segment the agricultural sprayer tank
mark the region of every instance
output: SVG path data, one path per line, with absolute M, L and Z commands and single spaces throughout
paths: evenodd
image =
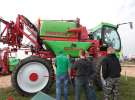
M 43 20 L 42 22 L 41 20 L 40 36 L 41 40 L 42 38 L 42 43 L 44 44 L 47 49 L 52 50 L 52 53 L 53 51 L 55 55 L 59 55 L 57 54 L 61 51 L 65 51 L 64 52 L 66 55 L 69 54 L 73 57 L 77 57 L 79 53 L 79 52 L 82 48 L 84 50 L 88 50 L 89 47 L 90 49 L 91 44 L 90 42 L 86 42 L 80 41 L 79 37 L 79 33 L 72 31 L 74 32 L 69 32 L 71 28 L 72 29 L 76 29 L 77 27 L 77 21 L 66 21 L 50 20 Z

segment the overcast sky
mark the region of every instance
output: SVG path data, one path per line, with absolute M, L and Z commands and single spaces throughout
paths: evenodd
M 6 19 L 7 20 L 16 20 L 17 14 L 22 14 L 27 17 L 33 22 L 35 22 L 38 18 L 45 19 L 76 19 L 78 16 L 81 20 L 81 24 L 87 27 L 87 29 L 89 29 L 95 26 L 101 22 L 109 22 L 113 24 L 115 24 L 124 22 L 133 21 L 135 24 L 135 0 L 1 0 L 0 3 L 0 16 Z M 123 26 L 121 26 L 119 30 L 122 41 L 124 55 L 135 55 L 135 25 L 133 30 L 130 30 L 129 26 L 127 25 Z

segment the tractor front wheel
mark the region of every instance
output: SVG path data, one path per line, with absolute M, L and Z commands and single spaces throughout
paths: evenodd
M 21 61 L 16 67 L 12 74 L 11 80 L 12 82 L 13 87 L 17 90 L 20 94 L 28 96 L 28 95 L 32 95 L 38 92 L 38 91 L 42 91 L 47 93 L 50 89 L 53 83 L 53 75 L 54 77 L 53 69 L 52 65 L 48 62 L 50 61 L 34 56 L 30 56 L 32 57 L 29 57 Z

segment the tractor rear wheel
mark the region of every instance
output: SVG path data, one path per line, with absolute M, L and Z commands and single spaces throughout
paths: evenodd
M 30 56 L 32 57 L 29 57 L 21 61 L 16 67 L 12 74 L 11 79 L 13 87 L 21 94 L 26 96 L 33 95 L 39 91 L 42 91 L 47 93 L 50 89 L 53 83 L 53 79 L 54 73 L 53 68 L 49 61 L 35 56 Z
M 99 58 L 98 58 L 95 65 L 96 67 L 96 76 L 95 83 L 98 89 L 101 90 L 102 90 L 102 86 L 101 75 L 101 70 L 102 62 L 104 58 L 105 57 L 101 57 Z

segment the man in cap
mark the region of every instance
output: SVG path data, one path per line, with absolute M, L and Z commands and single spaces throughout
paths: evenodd
M 81 89 L 82 87 L 84 91 L 86 96 L 86 100 L 96 100 L 96 95 L 95 90 L 93 86 L 94 85 L 89 82 L 94 79 L 94 77 L 95 71 L 94 71 L 92 62 L 86 58 L 86 56 L 85 51 L 81 50 L 80 55 L 80 59 L 79 59 L 73 64 L 72 68 L 75 68 L 76 70 L 75 85 L 75 100 L 80 100 Z
M 68 56 L 65 56 L 63 51 L 60 51 L 59 55 L 55 57 L 57 58 L 55 59 L 56 71 L 56 100 L 61 100 L 61 91 L 62 81 L 64 84 L 64 100 L 68 100 L 68 70 L 70 66 L 70 62 L 68 58 L 66 57 Z
M 120 64 L 119 60 L 116 56 L 115 54 L 115 50 L 114 48 L 110 46 L 110 47 L 107 48 L 107 54 L 108 54 L 103 60 L 101 70 L 102 68 L 102 75 L 104 80 L 103 82 L 102 80 L 103 84 L 104 100 L 110 100 L 110 96 L 112 96 L 112 100 L 118 100 L 118 97 L 119 93 L 118 89 L 120 78 L 121 67 Z

